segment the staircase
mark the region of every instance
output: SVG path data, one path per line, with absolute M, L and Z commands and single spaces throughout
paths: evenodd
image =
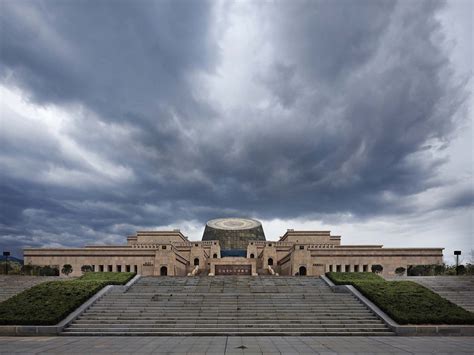
M 393 335 L 382 321 L 373 314 L 351 294 L 343 293 L 334 293 L 320 278 L 302 277 L 284 277 L 217 276 L 213 277 L 143 277 L 125 293 L 109 293 L 105 295 L 63 331 L 62 335 Z
M 416 282 L 428 288 L 437 293 L 441 296 L 471 312 L 474 312 L 474 277 L 470 276 L 427 276 L 425 277 L 405 277 L 402 279 Z
M 38 284 L 48 281 L 53 281 L 60 280 L 60 277 L 40 276 L 34 276 L 12 275 L 0 275 L 0 302 L 1 302 L 17 294 Z

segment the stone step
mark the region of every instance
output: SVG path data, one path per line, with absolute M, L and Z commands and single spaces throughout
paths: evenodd
M 117 322 L 121 322 L 121 324 L 149 324 L 153 325 L 160 324 L 188 323 L 190 324 L 198 322 L 200 324 L 234 324 L 235 322 L 240 323 L 249 323 L 250 321 L 254 324 L 262 324 L 275 323 L 277 322 L 281 324 L 329 324 L 338 325 L 343 324 L 347 325 L 366 324 L 383 324 L 382 320 L 374 320 L 370 319 L 362 320 L 339 320 L 330 319 L 322 320 L 306 319 L 308 320 L 296 319 L 276 320 L 272 318 L 258 320 L 254 319 L 210 319 L 206 320 L 200 319 L 189 319 L 179 320 L 173 319 L 165 320 L 161 319 L 153 320 L 134 319 L 128 320 L 111 319 L 107 320 L 87 319 L 80 318 L 74 321 L 74 324 L 116 324 Z
M 202 332 L 188 331 L 190 332 L 176 330 L 166 331 L 127 331 L 103 332 L 95 330 L 93 331 L 79 331 L 67 329 L 59 335 L 66 336 L 342 336 L 394 336 L 395 334 L 389 331 L 379 331 L 375 332 L 369 331 L 349 331 L 345 332 L 337 331 L 318 331 L 314 330 L 302 331 L 286 331 L 264 330 L 248 331 L 250 330 L 237 330 L 239 331 L 225 329 L 214 331 L 200 331 Z

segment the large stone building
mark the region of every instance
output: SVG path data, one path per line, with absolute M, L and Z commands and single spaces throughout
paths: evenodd
M 331 235 L 329 231 L 297 231 L 290 229 L 277 241 L 266 241 L 261 223 L 253 219 L 227 218 L 211 220 L 206 225 L 202 241 L 191 241 L 178 230 L 168 231 L 138 231 L 134 236 L 127 236 L 127 245 L 89 246 L 82 248 L 28 248 L 24 250 L 24 264 L 43 265 L 55 265 L 61 267 L 65 264 L 71 264 L 73 268 L 73 276 L 81 274 L 81 266 L 90 264 L 95 272 L 113 271 L 118 272 L 136 272 L 142 275 L 168 276 L 203 275 L 248 275 L 269 274 L 311 276 L 317 276 L 329 271 L 352 272 L 369 272 L 374 264 L 383 265 L 383 275 L 393 275 L 397 267 L 424 264 L 441 264 L 443 260 L 443 248 L 385 248 L 381 245 L 341 245 L 341 237 Z

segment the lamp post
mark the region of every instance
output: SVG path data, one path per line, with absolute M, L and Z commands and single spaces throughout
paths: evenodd
M 454 254 L 456 257 L 456 275 L 458 275 L 459 258 L 459 255 L 461 255 L 461 251 L 460 250 L 456 250 L 455 249 Z
M 8 272 L 8 256 L 10 256 L 10 252 L 9 251 L 5 251 L 4 250 L 3 255 L 5 258 L 5 273 L 7 276 Z

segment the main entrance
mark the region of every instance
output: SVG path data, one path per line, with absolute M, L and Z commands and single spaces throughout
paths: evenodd
M 251 265 L 215 265 L 215 275 L 251 275 Z

